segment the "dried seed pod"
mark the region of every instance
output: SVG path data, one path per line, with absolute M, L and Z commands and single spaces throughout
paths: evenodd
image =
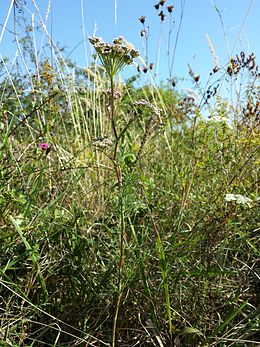
M 161 21 L 165 21 L 164 20 L 166 16 L 163 12 L 162 10 L 158 15 L 160 17 Z
M 196 75 L 191 66 L 188 64 L 189 70 L 189 74 L 194 81 L 197 82 L 199 81 L 200 77 L 199 75 Z
M 234 76 L 238 74 L 241 68 L 239 61 L 235 59 L 231 58 L 230 62 L 227 68 L 227 72 L 229 75 L 230 76 L 234 75 Z
M 169 13 L 172 13 L 174 8 L 174 6 L 173 5 L 169 5 L 168 7 L 167 5 L 167 9 Z
M 159 5 L 163 6 L 165 4 L 166 0 L 160 0 L 159 3 Z
M 143 25 L 145 22 L 146 17 L 145 16 L 141 16 L 140 18 L 139 16 L 139 20 Z

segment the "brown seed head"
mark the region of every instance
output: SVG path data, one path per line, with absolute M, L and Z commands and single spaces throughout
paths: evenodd
M 140 18 L 139 16 L 139 20 L 143 25 L 145 22 L 146 17 L 145 16 L 141 16 Z
M 164 20 L 166 16 L 163 12 L 162 10 L 158 15 L 160 17 L 161 21 L 165 21 Z
M 176 85 L 176 81 L 173 79 L 171 82 L 172 87 L 175 87 Z
M 167 9 L 169 13 L 172 13 L 174 8 L 174 6 L 172 5 L 168 6 L 167 5 Z
M 159 3 L 159 5 L 163 6 L 166 1 L 167 0 L 160 0 Z

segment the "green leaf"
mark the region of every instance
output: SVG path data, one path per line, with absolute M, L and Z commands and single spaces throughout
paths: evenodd
M 180 333 L 180 335 L 193 334 L 197 334 L 203 336 L 203 333 L 199 330 L 195 328 L 191 327 L 185 327 Z

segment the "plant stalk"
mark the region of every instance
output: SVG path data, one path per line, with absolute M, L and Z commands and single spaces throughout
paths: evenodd
M 115 310 L 113 322 L 112 339 L 112 347 L 115 347 L 117 338 L 116 335 L 119 310 L 122 293 L 122 278 L 124 259 L 124 247 L 125 229 L 124 214 L 123 199 L 122 178 L 122 174 L 120 166 L 118 163 L 117 158 L 118 146 L 120 138 L 118 135 L 115 120 L 115 97 L 114 78 L 112 75 L 110 79 L 111 84 L 111 88 L 110 107 L 111 107 L 110 114 L 111 124 L 114 135 L 115 140 L 115 144 L 113 156 L 113 162 L 117 179 L 118 184 L 118 188 L 120 199 L 119 198 L 120 218 L 120 251 L 118 272 L 117 287 L 117 293 L 115 305 Z

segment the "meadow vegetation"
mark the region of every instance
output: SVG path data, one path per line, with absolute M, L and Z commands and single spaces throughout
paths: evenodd
M 111 44 L 96 38 L 89 39 L 94 48 L 91 66 L 83 68 L 64 58 L 63 50 L 51 40 L 41 54 L 35 50 L 34 43 L 36 28 L 20 23 L 25 35 L 17 41 L 19 55 L 11 61 L 1 56 L 0 121 L 0 346 L 147 346 L 259 346 L 259 292 L 259 139 L 259 72 L 254 55 L 238 52 L 224 67 L 214 66 L 205 89 L 200 85 L 199 76 L 189 69 L 195 90 L 185 94 L 177 89 L 172 79 L 160 84 L 139 82 L 144 73 L 154 73 L 152 65 L 139 65 L 136 74 L 123 81 L 119 74 L 127 65 L 140 60 L 138 52 L 121 37 Z M 223 82 L 232 87 L 232 97 L 222 96 L 220 86 Z M 142 28 L 141 36 L 145 37 L 145 18 L 140 17 Z M 165 1 L 157 5 L 161 12 Z M 158 14 L 162 23 L 164 13 Z

